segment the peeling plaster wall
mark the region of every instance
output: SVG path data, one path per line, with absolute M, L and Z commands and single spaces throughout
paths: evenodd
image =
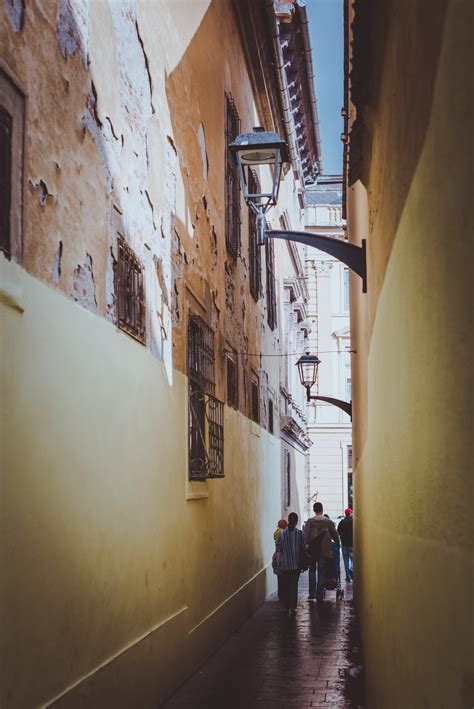
M 252 300 L 248 279 L 248 216 L 243 206 L 241 253 L 235 261 L 226 253 L 224 227 L 224 92 L 232 92 L 245 130 L 260 122 L 229 1 L 183 3 L 67 0 L 21 4 L 5 0 L 0 3 L 1 60 L 27 94 L 24 253 L 21 265 L 0 258 L 1 293 L 2 363 L 1 385 L 8 398 L 1 420 L 3 481 L 2 526 L 3 587 L 0 704 L 7 709 L 55 701 L 55 706 L 75 706 L 84 699 L 99 706 L 157 706 L 256 606 L 274 584 L 269 567 L 274 523 L 280 513 L 280 441 L 248 418 L 250 403 L 244 387 L 252 367 L 260 373 L 262 424 L 267 424 L 267 393 L 279 391 L 280 359 L 258 355 L 278 353 L 279 332 L 267 329 L 265 299 Z M 225 408 L 225 480 L 191 484 L 187 480 L 186 336 L 189 311 L 203 316 L 215 331 L 217 396 L 226 399 L 222 348 L 229 346 L 240 352 L 240 411 Z M 144 264 L 147 307 L 146 348 L 116 329 L 114 275 L 119 235 L 127 241 Z M 174 530 L 179 541 L 172 553 L 160 542 L 163 528 Z M 245 529 L 243 545 L 235 549 L 233 531 Z M 232 569 L 223 576 L 221 558 L 233 558 Z M 202 539 L 208 543 L 209 557 L 201 557 Z M 275 430 L 279 413 L 275 395 Z M 287 198 L 295 205 L 293 186 Z
M 258 118 L 229 2 L 197 3 L 187 18 L 173 5 L 119 0 L 110 3 L 84 0 L 62 0 L 58 3 L 31 4 L 21 34 L 5 23 L 2 30 L 5 62 L 22 84 L 28 97 L 26 229 L 23 265 L 28 271 L 77 300 L 77 274 L 89 257 L 92 261 L 97 314 L 112 320 L 116 317 L 113 274 L 117 234 L 123 235 L 143 262 L 161 262 L 160 281 L 147 274 L 147 301 L 150 305 L 147 345 L 154 354 L 165 359 L 170 376 L 173 365 L 184 372 L 188 289 L 221 334 L 238 352 L 259 352 L 263 346 L 275 347 L 275 339 L 266 335 L 264 303 L 251 300 L 248 284 L 248 215 L 243 207 L 241 252 L 236 262 L 226 252 L 224 226 L 224 91 L 233 94 L 244 126 L 251 127 Z M 58 236 L 62 244 L 60 280 L 55 269 Z M 219 41 L 223 32 L 228 42 Z M 222 396 L 223 382 L 217 384 Z

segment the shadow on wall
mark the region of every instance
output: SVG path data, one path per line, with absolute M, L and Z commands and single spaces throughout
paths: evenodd
M 393 1 L 367 4 L 362 0 L 355 2 L 353 65 L 351 73 L 352 99 L 357 108 L 358 129 L 354 125 L 354 135 L 361 130 L 361 141 L 350 150 L 362 157 L 358 176 L 367 189 L 377 185 L 380 191 L 371 202 L 372 209 L 369 215 L 369 229 L 379 244 L 377 255 L 386 259 L 376 269 L 378 291 L 383 281 L 383 277 L 415 170 L 424 144 L 430 118 L 447 5 L 447 0 L 435 0 L 429 7 L 430 32 L 428 41 L 420 42 L 418 37 L 423 36 L 427 18 L 426 4 L 409 2 L 409 13 L 403 11 L 399 3 Z M 404 121 L 392 120 L 398 111 L 407 111 L 416 117 L 407 133 Z M 403 37 L 403 46 L 393 44 L 392 37 Z M 371 169 L 382 164 L 382 174 L 372 174 Z M 397 160 L 391 161 L 378 156 L 397 155 Z M 395 52 L 400 56 L 395 60 L 390 60 L 389 54 Z M 390 205 L 386 204 L 386 194 L 390 194 Z M 369 260 L 371 251 L 369 242 Z

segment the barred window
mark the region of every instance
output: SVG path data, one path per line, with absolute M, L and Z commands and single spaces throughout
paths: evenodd
M 251 383 L 251 417 L 254 422 L 260 423 L 260 388 L 259 379 L 258 375 L 254 372 L 252 372 Z
M 224 476 L 224 404 L 215 397 L 214 350 L 214 335 L 212 329 L 198 316 L 191 316 L 188 325 L 188 363 L 189 385 L 189 480 L 203 480 L 207 478 Z
M 270 434 L 274 434 L 274 408 L 273 401 L 271 397 L 269 397 L 268 402 L 268 430 Z
M 229 252 L 235 257 L 238 255 L 240 246 L 240 230 L 241 226 L 240 203 L 240 187 L 238 171 L 234 158 L 231 152 L 228 148 L 229 143 L 233 142 L 240 132 L 240 120 L 233 100 L 231 96 L 226 93 L 226 108 L 225 153 L 226 157 L 225 172 L 225 206 L 226 232 L 226 245 Z
M 265 247 L 266 265 L 266 278 L 267 312 L 267 319 L 269 327 L 274 330 L 277 324 L 276 286 L 275 272 L 274 267 L 274 244 L 272 239 L 267 239 Z
M 250 291 L 253 297 L 256 301 L 259 299 L 261 291 L 261 254 L 260 247 L 257 242 L 257 220 L 256 215 L 253 210 L 249 209 L 249 275 Z M 249 193 L 256 193 L 261 192 L 261 189 L 258 177 L 254 170 L 249 170 L 248 185 Z
M 214 345 L 214 335 L 212 329 L 198 316 L 191 315 L 189 320 L 188 331 L 188 370 L 190 379 L 199 385 L 201 390 L 211 394 L 215 394 L 215 368 Z
M 226 360 L 227 392 L 227 403 L 237 409 L 238 406 L 238 368 L 237 357 L 232 353 L 227 353 Z
M 146 310 L 145 303 L 143 277 L 144 267 L 133 251 L 122 238 L 118 238 L 118 258 L 116 276 L 116 285 L 118 316 L 118 327 L 143 344 L 145 344 L 145 314 Z

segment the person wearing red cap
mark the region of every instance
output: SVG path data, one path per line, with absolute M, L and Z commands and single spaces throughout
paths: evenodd
M 349 507 L 345 509 L 345 517 L 339 524 L 337 530 L 341 540 L 342 552 L 345 569 L 345 578 L 346 582 L 351 582 L 353 578 L 353 524 L 352 509 Z

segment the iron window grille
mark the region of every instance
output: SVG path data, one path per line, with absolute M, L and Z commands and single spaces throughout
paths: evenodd
M 277 323 L 276 286 L 276 283 L 274 265 L 274 245 L 273 240 L 267 239 L 265 247 L 266 265 L 266 284 L 267 306 L 267 321 L 269 326 L 273 331 L 276 327 Z
M 133 251 L 122 238 L 118 238 L 118 256 L 116 276 L 117 308 L 117 319 L 119 328 L 141 343 L 145 345 L 145 311 L 146 313 L 144 290 L 144 267 Z
M 254 422 L 260 423 L 260 401 L 259 388 L 260 390 L 259 380 L 258 376 L 252 371 L 251 388 L 251 417 Z
M 255 212 L 249 209 L 249 275 L 250 291 L 253 297 L 256 301 L 260 298 L 261 288 L 261 250 L 257 242 L 257 220 Z M 261 192 L 261 189 L 258 177 L 254 170 L 250 170 L 249 173 L 248 183 L 249 193 L 255 194 Z
M 227 394 L 227 403 L 235 408 L 238 408 L 238 363 L 235 355 L 231 354 L 227 354 L 226 361 Z
M 234 101 L 230 95 L 226 94 L 226 114 L 225 119 L 226 123 L 225 134 L 225 195 L 226 245 L 229 252 L 235 257 L 237 257 L 240 247 L 241 215 L 240 210 L 240 182 L 236 163 L 228 145 L 234 141 L 240 132 L 240 119 L 237 112 Z
M 224 476 L 224 404 L 215 397 L 214 354 L 214 336 L 210 327 L 198 316 L 191 316 L 188 325 L 188 363 L 189 385 L 189 479 L 196 480 Z
M 13 125 L 12 116 L 2 107 L 0 107 L 0 250 L 4 252 L 7 257 L 11 256 L 10 239 L 11 190 L 12 154 L 12 131 Z

